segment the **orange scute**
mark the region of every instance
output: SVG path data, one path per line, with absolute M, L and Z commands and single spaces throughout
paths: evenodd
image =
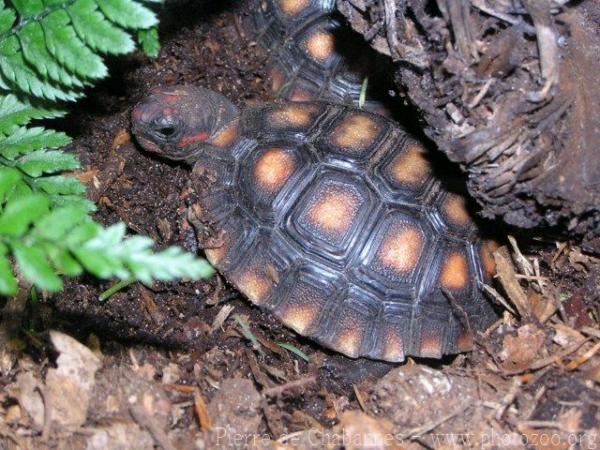
M 361 344 L 362 338 L 363 337 L 359 329 L 356 328 L 347 330 L 338 337 L 335 343 L 335 348 L 342 353 L 348 356 L 354 357 L 358 356 Z
M 270 72 L 271 84 L 271 88 L 273 92 L 277 93 L 283 86 L 285 82 L 285 76 L 282 71 L 276 68 L 272 68 Z
M 392 361 L 399 362 L 405 359 L 403 343 L 401 337 L 398 335 L 399 331 L 392 328 L 388 328 L 386 334 L 385 332 L 385 337 L 383 353 L 383 358 L 388 361 Z
M 301 12 L 310 4 L 310 0 L 280 0 L 280 5 L 281 9 L 286 15 L 290 16 L 294 16 Z
M 271 290 L 272 284 L 266 277 L 258 275 L 255 270 L 249 269 L 242 273 L 236 281 L 236 284 L 239 290 L 249 298 L 254 304 L 260 304 L 265 301 Z
M 293 91 L 290 97 L 290 100 L 296 102 L 302 102 L 309 101 L 313 100 L 313 93 L 306 89 L 296 87 Z
M 269 118 L 272 125 L 276 127 L 284 127 L 288 126 L 301 127 L 307 127 L 311 122 L 317 110 L 313 105 L 309 106 L 305 105 L 289 104 L 281 108 L 275 110 L 271 113 Z
M 390 229 L 381 246 L 378 255 L 381 264 L 397 272 L 405 273 L 413 270 L 417 265 L 423 250 L 423 238 L 422 234 L 416 227 L 408 226 L 403 226 L 396 230 Z
M 442 354 L 442 344 L 441 337 L 436 335 L 437 336 L 431 336 L 423 337 L 421 341 L 420 350 L 420 356 L 425 357 L 440 358 Z
M 358 212 L 361 202 L 360 198 L 354 191 L 347 191 L 337 187 L 330 186 L 321 193 L 320 197 L 314 206 L 309 210 L 309 220 L 313 225 L 330 233 L 342 234 L 346 234 L 350 228 Z
M 293 173 L 295 169 L 295 161 L 293 156 L 280 148 L 273 148 L 268 150 L 262 155 L 257 160 L 254 167 L 254 176 L 257 183 L 265 190 L 269 192 L 277 192 L 282 188 Z
M 306 42 L 306 48 L 309 55 L 320 62 L 324 62 L 332 56 L 335 48 L 335 42 L 334 37 L 331 33 L 320 31 L 311 35 Z
M 459 334 L 457 346 L 458 344 L 458 350 L 462 352 L 470 351 L 473 347 L 473 337 L 471 333 L 465 330 L 460 335 Z
M 319 314 L 319 311 L 311 304 L 307 304 L 303 306 L 298 305 L 287 308 L 279 314 L 282 321 L 288 326 L 300 334 L 305 335 L 310 328 L 315 324 Z
M 458 290 L 466 288 L 468 284 L 468 278 L 469 272 L 466 258 L 464 254 L 460 253 L 452 253 L 446 256 L 446 259 L 443 265 L 440 281 L 442 286 L 447 289 L 454 290 Z
M 370 117 L 360 114 L 353 114 L 346 118 L 334 131 L 333 139 L 335 144 L 343 149 L 364 150 L 368 148 L 375 140 L 379 134 L 380 128 L 378 124 Z
M 217 133 L 211 140 L 210 142 L 217 147 L 222 148 L 228 148 L 234 143 L 238 136 L 239 121 L 237 120 L 228 125 Z
M 458 195 L 450 194 L 445 200 L 443 204 L 443 209 L 446 216 L 450 222 L 454 225 L 463 227 L 469 225 L 471 218 L 467 209 L 466 199 L 463 197 Z
M 391 168 L 391 176 L 398 184 L 419 185 L 427 181 L 431 171 L 430 165 L 424 155 L 424 150 L 419 144 L 413 144 L 404 152 L 394 159 Z

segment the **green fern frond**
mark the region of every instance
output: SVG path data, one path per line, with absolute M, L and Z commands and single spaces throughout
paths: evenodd
M 101 57 L 96 54 L 79 39 L 75 30 L 70 24 L 69 16 L 66 11 L 61 10 L 53 13 L 42 20 L 41 24 L 44 32 L 46 45 L 48 50 L 56 59 L 56 60 L 68 70 L 80 77 L 86 78 L 97 79 L 104 78 L 107 74 L 107 69 Z
M 93 0 L 79 0 L 68 7 L 66 10 L 70 18 L 75 31 L 81 40 L 93 50 L 104 53 L 123 54 L 131 52 L 135 46 L 134 41 L 128 33 L 110 23 L 98 9 L 97 3 Z
M 136 2 L 128 0 L 103 0 L 97 2 L 99 8 L 105 15 L 108 19 L 124 28 L 133 29 L 146 29 L 151 27 L 157 25 L 158 21 L 154 13 L 147 8 Z
M 10 36 L 0 42 L 0 70 L 2 77 L 1 81 L 5 90 L 16 92 L 22 92 L 28 95 L 52 101 L 73 101 L 81 97 L 84 94 L 73 90 L 59 87 L 41 77 L 27 64 L 21 51 L 19 42 L 16 36 Z
M 15 166 L 31 177 L 38 177 L 44 174 L 48 174 L 76 169 L 80 167 L 79 161 L 74 155 L 60 151 L 51 151 L 42 150 L 28 154 L 22 157 L 17 160 Z
M 19 155 L 47 148 L 58 148 L 67 145 L 71 142 L 70 138 L 65 134 L 61 132 L 57 132 L 40 127 L 26 128 L 28 127 L 20 127 L 12 134 L 4 138 L 0 138 L 0 155 L 9 160 L 13 160 Z
M 39 192 L 41 191 L 53 196 L 82 196 L 85 192 L 85 186 L 80 181 L 73 177 L 58 175 L 56 176 L 48 176 L 31 180 L 31 185 L 33 189 Z
M 83 89 L 108 74 L 101 54 L 121 54 L 133 51 L 135 44 L 129 32 L 136 32 L 138 40 L 148 55 L 157 55 L 159 50 L 156 15 L 139 1 L 131 0 L 12 0 L 9 4 L 0 0 L 0 91 L 5 91 L 0 97 L 0 295 L 14 295 L 18 288 L 15 268 L 37 288 L 51 292 L 63 289 L 62 275 L 75 276 L 86 270 L 101 278 L 118 277 L 125 280 L 136 279 L 146 283 L 183 277 L 195 278 L 211 276 L 213 270 L 206 261 L 198 260 L 175 246 L 154 254 L 151 239 L 137 236 L 127 238 L 125 224 L 118 224 L 104 229 L 89 216 L 96 206 L 84 197 L 85 187 L 79 180 L 63 173 L 80 168 L 77 157 L 61 149 L 72 141 L 67 135 L 41 126 L 31 126 L 32 121 L 63 116 L 66 110 L 52 105 L 57 101 L 72 101 L 81 97 Z M 161 3 L 155 0 L 145 0 L 149 3 Z
M 149 237 L 135 236 L 125 239 L 125 233 L 126 229 L 124 223 L 119 223 L 101 231 L 93 239 L 89 240 L 79 249 L 75 251 L 76 256 L 89 271 L 102 278 L 115 276 L 125 280 L 133 277 L 145 283 L 151 283 L 153 279 L 168 280 L 185 277 L 194 279 L 211 276 L 214 271 L 206 261 L 195 259 L 192 255 L 184 253 L 179 247 L 171 247 L 159 253 L 152 253 L 151 249 L 153 242 Z
M 128 32 L 144 32 L 138 38 L 143 47 L 149 54 L 156 55 L 158 47 L 157 20 L 155 13 L 137 0 L 11 0 L 12 6 L 0 1 L 0 87 L 6 90 L 23 93 L 47 100 L 74 101 L 82 95 L 82 90 L 95 80 L 101 79 L 107 75 L 107 69 L 100 54 L 123 54 L 134 50 L 134 41 Z
M 0 133 L 7 135 L 15 133 L 18 127 L 29 124 L 31 120 L 40 119 L 44 119 L 60 117 L 65 115 L 67 111 L 46 105 L 41 105 L 35 106 L 26 100 L 20 99 L 16 95 L 8 94 L 10 95 L 0 96 Z
M 151 57 L 157 57 L 159 53 L 160 49 L 160 45 L 159 40 L 158 31 L 157 27 L 153 27 L 147 30 L 142 30 L 138 31 L 138 41 L 142 47 L 145 54 Z
M 17 293 L 14 273 L 7 258 L 9 253 L 13 254 L 21 274 L 40 289 L 53 292 L 63 289 L 61 274 L 73 276 L 81 273 L 84 269 L 101 278 L 117 277 L 124 280 L 134 278 L 149 284 L 154 280 L 171 280 L 184 277 L 195 279 L 212 275 L 213 269 L 206 261 L 197 259 L 176 246 L 157 253 L 152 252 L 153 240 L 142 236 L 125 237 L 125 224 L 119 223 L 104 230 L 88 216 L 88 209 L 82 205 L 72 204 L 53 208 L 47 197 L 36 192 L 10 198 L 0 217 L 0 292 L 11 295 Z M 0 174 L 0 187 L 2 178 Z
M 42 26 L 40 22 L 33 22 L 18 30 L 17 35 L 20 43 L 24 58 L 42 77 L 52 80 L 52 82 L 59 83 L 69 88 L 81 88 L 85 85 L 82 80 L 76 76 L 71 74 L 66 67 L 60 64 L 53 54 L 50 53 L 48 43 L 53 42 L 46 39 Z M 107 72 L 105 68 L 103 77 Z

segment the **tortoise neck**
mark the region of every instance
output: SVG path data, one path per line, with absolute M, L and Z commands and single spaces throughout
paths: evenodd
M 207 139 L 207 143 L 220 147 L 225 147 L 228 142 L 223 133 L 231 132 L 232 128 L 237 128 L 238 121 L 241 113 L 239 108 L 227 98 L 220 93 L 206 89 L 206 107 L 208 110 L 208 117 L 210 117 L 212 123 L 209 126 L 210 137 Z

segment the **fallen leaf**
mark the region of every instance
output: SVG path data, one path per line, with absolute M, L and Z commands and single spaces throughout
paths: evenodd
M 135 443 L 135 449 L 155 449 L 154 442 L 151 436 L 147 431 L 143 430 L 136 424 L 132 422 L 118 422 L 108 426 L 102 427 L 93 427 L 94 432 L 87 440 L 86 450 L 120 450 L 130 448 Z
M 44 404 L 40 391 L 42 385 L 41 381 L 34 377 L 33 372 L 23 372 L 18 375 L 16 380 L 18 389 L 17 399 L 22 408 L 31 416 L 35 425 L 39 428 L 43 427 L 45 411 Z
M 400 449 L 399 444 L 395 441 L 391 422 L 383 418 L 374 418 L 360 411 L 347 411 L 341 416 L 339 427 L 342 432 L 344 447 L 347 450 L 383 450 Z
M 503 348 L 498 357 L 502 361 L 502 368 L 507 371 L 524 370 L 528 368 L 534 361 L 542 356 L 544 343 L 546 338 L 545 333 L 534 324 L 527 324 L 520 327 L 517 331 L 517 335 L 506 335 L 503 341 Z
M 111 147 L 112 152 L 113 151 L 117 150 L 124 145 L 127 144 L 131 143 L 131 134 L 125 129 L 120 129 L 113 140 Z
M 65 427 L 80 426 L 85 423 L 92 389 L 95 384 L 95 374 L 101 364 L 100 359 L 87 347 L 68 335 L 55 331 L 50 331 L 50 338 L 59 355 L 56 368 L 49 369 L 46 378 L 46 386 L 44 392 L 53 422 Z

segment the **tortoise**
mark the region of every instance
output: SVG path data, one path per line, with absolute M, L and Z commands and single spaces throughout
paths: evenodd
M 191 208 L 196 220 L 216 233 L 213 245 L 205 250 L 206 257 L 235 287 L 256 305 L 271 312 L 291 329 L 349 357 L 361 357 L 400 362 L 408 355 L 435 358 L 466 351 L 473 346 L 473 331 L 486 326 L 497 317 L 493 308 L 480 291 L 480 284 L 489 282 L 495 270 L 491 242 L 481 238 L 462 197 L 443 188 L 442 183 L 433 176 L 426 149 L 396 123 L 384 117 L 350 106 L 325 102 L 282 102 L 239 109 L 222 94 L 200 87 L 178 86 L 155 89 L 132 110 L 132 130 L 139 144 L 149 152 L 193 165 L 192 185 L 198 200 Z
M 277 98 L 292 101 L 327 100 L 358 105 L 363 83 L 369 77 L 367 100 L 359 103 L 367 110 L 389 116 L 391 112 L 388 93 L 385 87 L 391 85 L 385 77 L 387 61 L 364 42 L 364 38 L 350 29 L 336 13 L 335 0 L 256 0 L 251 2 L 242 22 L 243 29 L 251 40 L 255 41 L 268 52 L 268 71 L 271 82 L 271 88 Z

